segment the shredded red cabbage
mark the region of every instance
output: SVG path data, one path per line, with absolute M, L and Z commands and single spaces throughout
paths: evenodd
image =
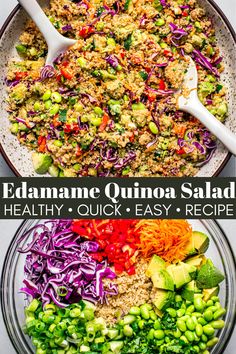
M 96 253 L 99 248 L 98 242 L 88 241 L 71 231 L 72 220 L 53 220 L 35 226 L 29 230 L 20 238 L 19 243 L 23 242 L 25 244 L 17 250 L 21 253 L 27 253 L 24 270 L 25 274 L 24 286 L 19 290 L 32 298 L 40 298 L 44 305 L 53 301 L 58 307 L 65 307 L 84 298 L 94 303 L 107 301 L 107 295 L 117 295 L 117 289 L 115 285 L 111 283 L 108 289 L 104 288 L 103 279 L 114 279 L 116 275 L 107 265 L 106 260 L 100 263 L 92 258 L 91 253 Z M 32 241 L 26 245 L 25 240 L 32 234 Z M 61 295 L 60 291 L 61 287 L 67 290 L 65 294 Z
M 218 71 L 210 62 L 199 50 L 194 49 L 193 52 L 193 57 L 194 61 L 204 67 L 210 71 L 217 77 L 219 77 L 220 76 Z
M 114 68 L 117 68 L 119 64 L 119 62 L 116 56 L 114 55 L 108 55 L 110 56 L 106 57 L 106 61 Z
M 53 77 L 55 75 L 55 71 L 53 67 L 54 66 L 48 65 L 46 65 L 41 69 L 40 76 L 43 81 L 44 79 Z

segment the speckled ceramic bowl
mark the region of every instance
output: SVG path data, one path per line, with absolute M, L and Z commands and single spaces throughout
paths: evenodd
M 37 176 L 32 167 L 31 152 L 25 147 L 20 145 L 16 138 L 10 133 L 9 128 L 8 114 L 6 110 L 5 100 L 7 95 L 4 80 L 7 69 L 7 62 L 12 58 L 18 56 L 16 51 L 15 46 L 18 41 L 20 34 L 23 30 L 27 17 L 23 9 L 17 6 L 6 21 L 0 33 L 0 90 L 1 94 L 0 99 L 0 134 L 1 150 L 9 166 L 16 175 L 26 177 Z M 236 134 L 236 92 L 235 88 L 236 84 L 236 73 L 235 69 L 236 57 L 236 34 L 225 16 L 216 4 L 211 0 L 199 0 L 200 5 L 205 8 L 208 14 L 213 20 L 219 47 L 224 56 L 225 70 L 222 76 L 222 80 L 226 85 L 228 89 L 229 115 L 225 124 Z M 221 171 L 230 157 L 230 153 L 223 147 L 221 143 L 218 143 L 218 147 L 209 163 L 201 168 L 197 175 L 199 177 L 206 177 L 217 176 Z

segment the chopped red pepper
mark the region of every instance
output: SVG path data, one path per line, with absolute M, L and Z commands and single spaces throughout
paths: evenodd
M 89 37 L 89 35 L 94 33 L 95 31 L 94 27 L 90 26 L 83 26 L 79 32 L 80 37 L 85 38 Z
M 77 123 L 73 123 L 71 124 L 66 124 L 64 128 L 64 132 L 67 133 L 78 133 L 79 129 L 79 127 Z
M 186 153 L 184 149 L 185 148 L 181 148 L 178 150 L 176 150 L 176 153 L 179 155 L 185 154 Z
M 108 123 L 109 119 L 109 117 L 107 113 L 104 113 L 101 125 L 99 126 L 99 130 L 100 132 L 104 131 Z
M 160 79 L 159 85 L 159 89 L 161 90 L 165 90 L 166 89 L 166 85 L 163 79 Z
M 46 148 L 46 137 L 42 136 L 39 136 L 38 139 L 38 151 L 41 152 L 45 152 Z
M 183 11 L 182 14 L 185 18 L 186 17 L 189 15 L 187 11 Z
M 69 80 L 70 80 L 72 79 L 74 75 L 73 74 L 70 70 L 65 67 L 64 67 L 60 69 L 60 71 L 63 77 Z
M 149 102 L 154 102 L 156 99 L 156 94 L 155 93 L 151 93 L 151 91 L 148 95 L 148 98 Z
M 74 220 L 71 229 L 75 232 L 91 240 L 98 242 L 100 248 L 98 252 L 92 254 L 92 257 L 99 260 L 107 258 L 108 262 L 114 265 L 115 271 L 118 273 L 125 271 L 130 275 L 135 274 L 135 264 L 137 260 L 138 250 L 139 238 L 134 231 L 136 220 L 96 220 Z
M 15 78 L 16 80 L 20 80 L 28 76 L 28 72 L 16 72 L 15 74 Z
M 168 50 L 166 48 L 163 52 L 163 54 L 167 57 L 172 57 L 172 53 Z

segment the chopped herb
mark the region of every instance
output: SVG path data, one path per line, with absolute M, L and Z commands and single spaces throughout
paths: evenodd
M 100 15 L 104 12 L 105 8 L 104 7 L 100 7 L 97 11 L 97 15 L 96 13 L 97 17 L 102 16 Z
M 129 34 L 127 38 L 124 43 L 124 46 L 126 50 L 129 50 L 131 46 L 132 40 L 132 34 Z
M 148 74 L 144 71 L 140 71 L 139 74 L 141 78 L 145 81 L 147 80 L 148 76 Z
M 61 110 L 59 110 L 59 121 L 64 123 L 65 121 L 66 123 L 67 110 L 65 109 Z
M 131 0 L 126 0 L 124 7 L 124 10 L 127 11 L 131 2 Z
M 219 84 L 217 84 L 216 88 L 216 92 L 219 93 L 223 87 L 223 85 Z

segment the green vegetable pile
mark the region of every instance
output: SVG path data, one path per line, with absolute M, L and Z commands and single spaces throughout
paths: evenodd
M 139 307 L 132 307 L 127 315 L 117 321 L 116 325 L 108 327 L 104 319 L 94 317 L 95 307 L 88 302 L 82 301 L 78 304 L 74 304 L 65 309 L 61 309 L 53 304 L 46 305 L 44 309 L 38 300 L 34 299 L 26 310 L 26 321 L 25 332 L 32 337 L 32 342 L 37 347 L 36 354 L 65 354 L 82 353 L 93 354 L 145 353 L 149 354 L 160 353 L 196 353 L 209 354 L 208 349 L 214 346 L 218 341 L 214 331 L 224 328 L 224 321 L 219 318 L 227 312 L 221 307 L 218 296 L 212 296 L 210 300 L 204 302 L 202 294 L 195 294 L 193 302 L 183 299 L 178 293 L 173 303 L 167 308 L 163 317 L 159 318 L 151 304 L 145 304 Z

